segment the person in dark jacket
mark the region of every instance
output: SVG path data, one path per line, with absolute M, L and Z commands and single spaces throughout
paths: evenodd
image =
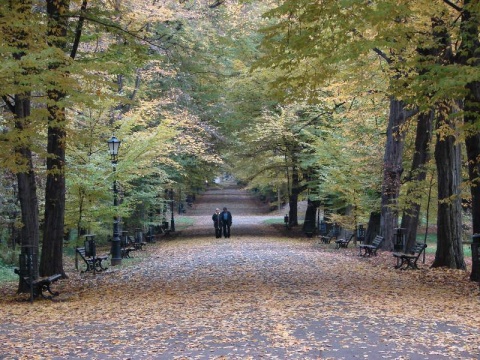
M 220 215 L 220 209 L 218 208 L 216 208 L 215 212 L 212 216 L 212 218 L 215 230 L 215 234 L 216 238 L 221 238 L 222 226 Z
M 226 207 L 225 208 L 224 206 L 223 211 L 220 215 L 223 233 L 223 236 L 226 238 L 230 238 L 230 228 L 232 224 L 232 216 L 230 212 L 228 211 Z

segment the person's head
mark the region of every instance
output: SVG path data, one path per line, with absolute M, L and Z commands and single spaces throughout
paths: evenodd
M 218 208 L 216 208 L 215 212 L 218 213 L 220 212 L 220 209 Z
M 225 207 L 223 207 L 223 211 L 227 211 L 227 208 Z

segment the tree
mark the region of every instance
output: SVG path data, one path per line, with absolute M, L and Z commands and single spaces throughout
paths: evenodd
M 437 122 L 437 130 L 443 128 L 441 132 L 437 134 L 437 140 L 435 150 L 435 156 L 437 165 L 438 179 L 438 191 L 437 240 L 437 248 L 433 267 L 446 266 L 451 268 L 464 269 L 466 266 L 463 258 L 462 233 L 461 225 L 462 223 L 460 187 L 461 179 L 461 158 L 460 145 L 456 140 L 455 136 L 456 128 L 456 119 L 451 119 L 447 116 L 453 111 L 448 107 L 453 105 L 444 104 L 445 108 L 439 107 L 440 113 Z
M 430 147 L 432 136 L 432 128 L 434 117 L 434 111 L 430 111 L 426 113 L 420 113 L 417 118 L 414 151 L 411 168 L 405 179 L 407 205 L 403 209 L 401 228 L 405 229 L 406 249 L 413 248 L 416 242 L 416 237 L 419 221 L 422 195 L 421 188 L 421 184 L 425 181 L 427 172 L 427 164 L 430 158 Z
M 469 179 L 470 183 L 472 218 L 472 226 L 473 234 L 480 234 L 480 123 L 479 119 L 480 113 L 480 82 L 473 78 L 466 83 L 466 94 L 464 104 L 464 109 L 465 113 L 464 118 L 466 126 L 465 131 L 466 133 L 465 142 L 467 154 Z M 458 61 L 462 66 L 471 71 L 473 67 L 477 69 L 480 62 L 478 59 L 478 53 L 480 50 L 480 42 L 478 38 L 478 33 L 480 25 L 480 15 L 478 9 L 478 1 L 465 0 L 463 9 L 460 9 L 462 18 L 460 28 L 460 35 L 462 40 L 459 52 Z M 476 281 L 480 281 L 479 275 L 478 262 L 474 262 L 472 266 L 471 280 Z
M 58 81 L 69 77 L 66 71 L 67 60 L 63 54 L 67 43 L 68 18 L 66 14 L 69 9 L 70 0 L 47 0 L 47 6 L 48 26 L 47 33 L 49 44 L 56 55 L 49 65 L 49 70 L 53 73 L 57 73 L 58 78 L 51 83 L 47 92 L 48 125 L 47 144 L 47 176 L 45 192 L 45 210 L 42 253 L 39 271 L 40 275 L 47 276 L 59 273 L 65 275 L 63 267 L 63 241 L 65 236 L 64 229 L 65 195 L 65 157 L 66 135 L 66 110 L 64 102 L 67 94 L 65 88 L 65 84 Z
M 5 125 L 6 131 L 3 144 L 8 146 L 1 152 L 4 156 L 2 160 L 3 166 L 16 174 L 18 185 L 18 195 L 20 203 L 22 224 L 20 237 L 21 241 L 22 252 L 33 251 L 38 255 L 39 237 L 39 217 L 37 191 L 32 150 L 35 139 L 36 124 L 32 117 L 31 106 L 31 95 L 35 88 L 40 72 L 36 65 L 32 63 L 31 53 L 35 48 L 35 42 L 40 40 L 32 26 L 32 18 L 36 17 L 32 11 L 32 1 L 26 1 L 16 4 L 3 4 L 0 17 L 10 21 L 1 21 L 2 44 L 6 44 L 1 49 L 2 62 L 10 65 L 14 72 L 12 77 L 3 76 L 3 84 L 1 94 L 2 99 L 12 114 L 12 123 Z M 22 292 L 27 290 L 27 286 L 20 277 L 18 291 Z M 38 276 L 37 263 L 33 263 L 34 276 Z

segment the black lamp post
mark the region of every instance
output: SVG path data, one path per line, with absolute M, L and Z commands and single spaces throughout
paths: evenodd
M 117 214 L 118 198 L 118 193 L 116 181 L 116 175 L 115 175 L 118 158 L 118 153 L 119 147 L 121 142 L 114 136 L 109 140 L 107 141 L 112 164 L 113 168 L 114 176 L 113 188 L 115 213 L 113 227 L 113 237 L 111 247 L 111 266 L 121 265 L 122 260 L 121 253 L 121 241 L 119 235 L 119 219 Z

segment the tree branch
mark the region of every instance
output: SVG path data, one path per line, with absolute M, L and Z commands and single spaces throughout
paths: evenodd
M 136 39 L 145 42 L 145 43 L 158 48 L 161 48 L 158 44 L 154 43 L 146 38 L 138 35 L 130 31 L 124 29 L 120 26 L 114 23 L 110 23 L 102 21 L 101 20 L 82 15 L 77 16 L 75 15 L 70 15 L 69 18 L 74 18 L 78 17 L 79 19 L 83 18 L 83 20 L 86 20 L 106 27 L 107 28 L 115 29 Z
M 376 53 L 385 60 L 388 64 L 392 64 L 393 62 L 393 60 L 387 56 L 384 52 L 379 49 L 375 47 L 374 49 L 373 47 L 373 51 Z
M 76 59 L 75 58 L 78 48 L 80 41 L 82 31 L 85 18 L 84 15 L 85 11 L 87 7 L 88 0 L 83 0 L 80 11 L 80 16 L 77 25 L 75 33 L 75 37 L 72 49 L 70 56 L 72 59 Z
M 214 3 L 209 5 L 209 8 L 212 9 L 222 5 L 224 3 L 225 3 L 226 0 L 218 0 Z
M 9 101 L 8 97 L 4 95 L 3 94 L 2 99 L 5 103 L 9 110 L 14 114 L 15 114 L 15 107 L 13 103 Z
M 443 0 L 444 3 L 450 6 L 454 9 L 460 12 L 464 11 L 463 10 L 463 8 L 453 3 L 449 0 Z

